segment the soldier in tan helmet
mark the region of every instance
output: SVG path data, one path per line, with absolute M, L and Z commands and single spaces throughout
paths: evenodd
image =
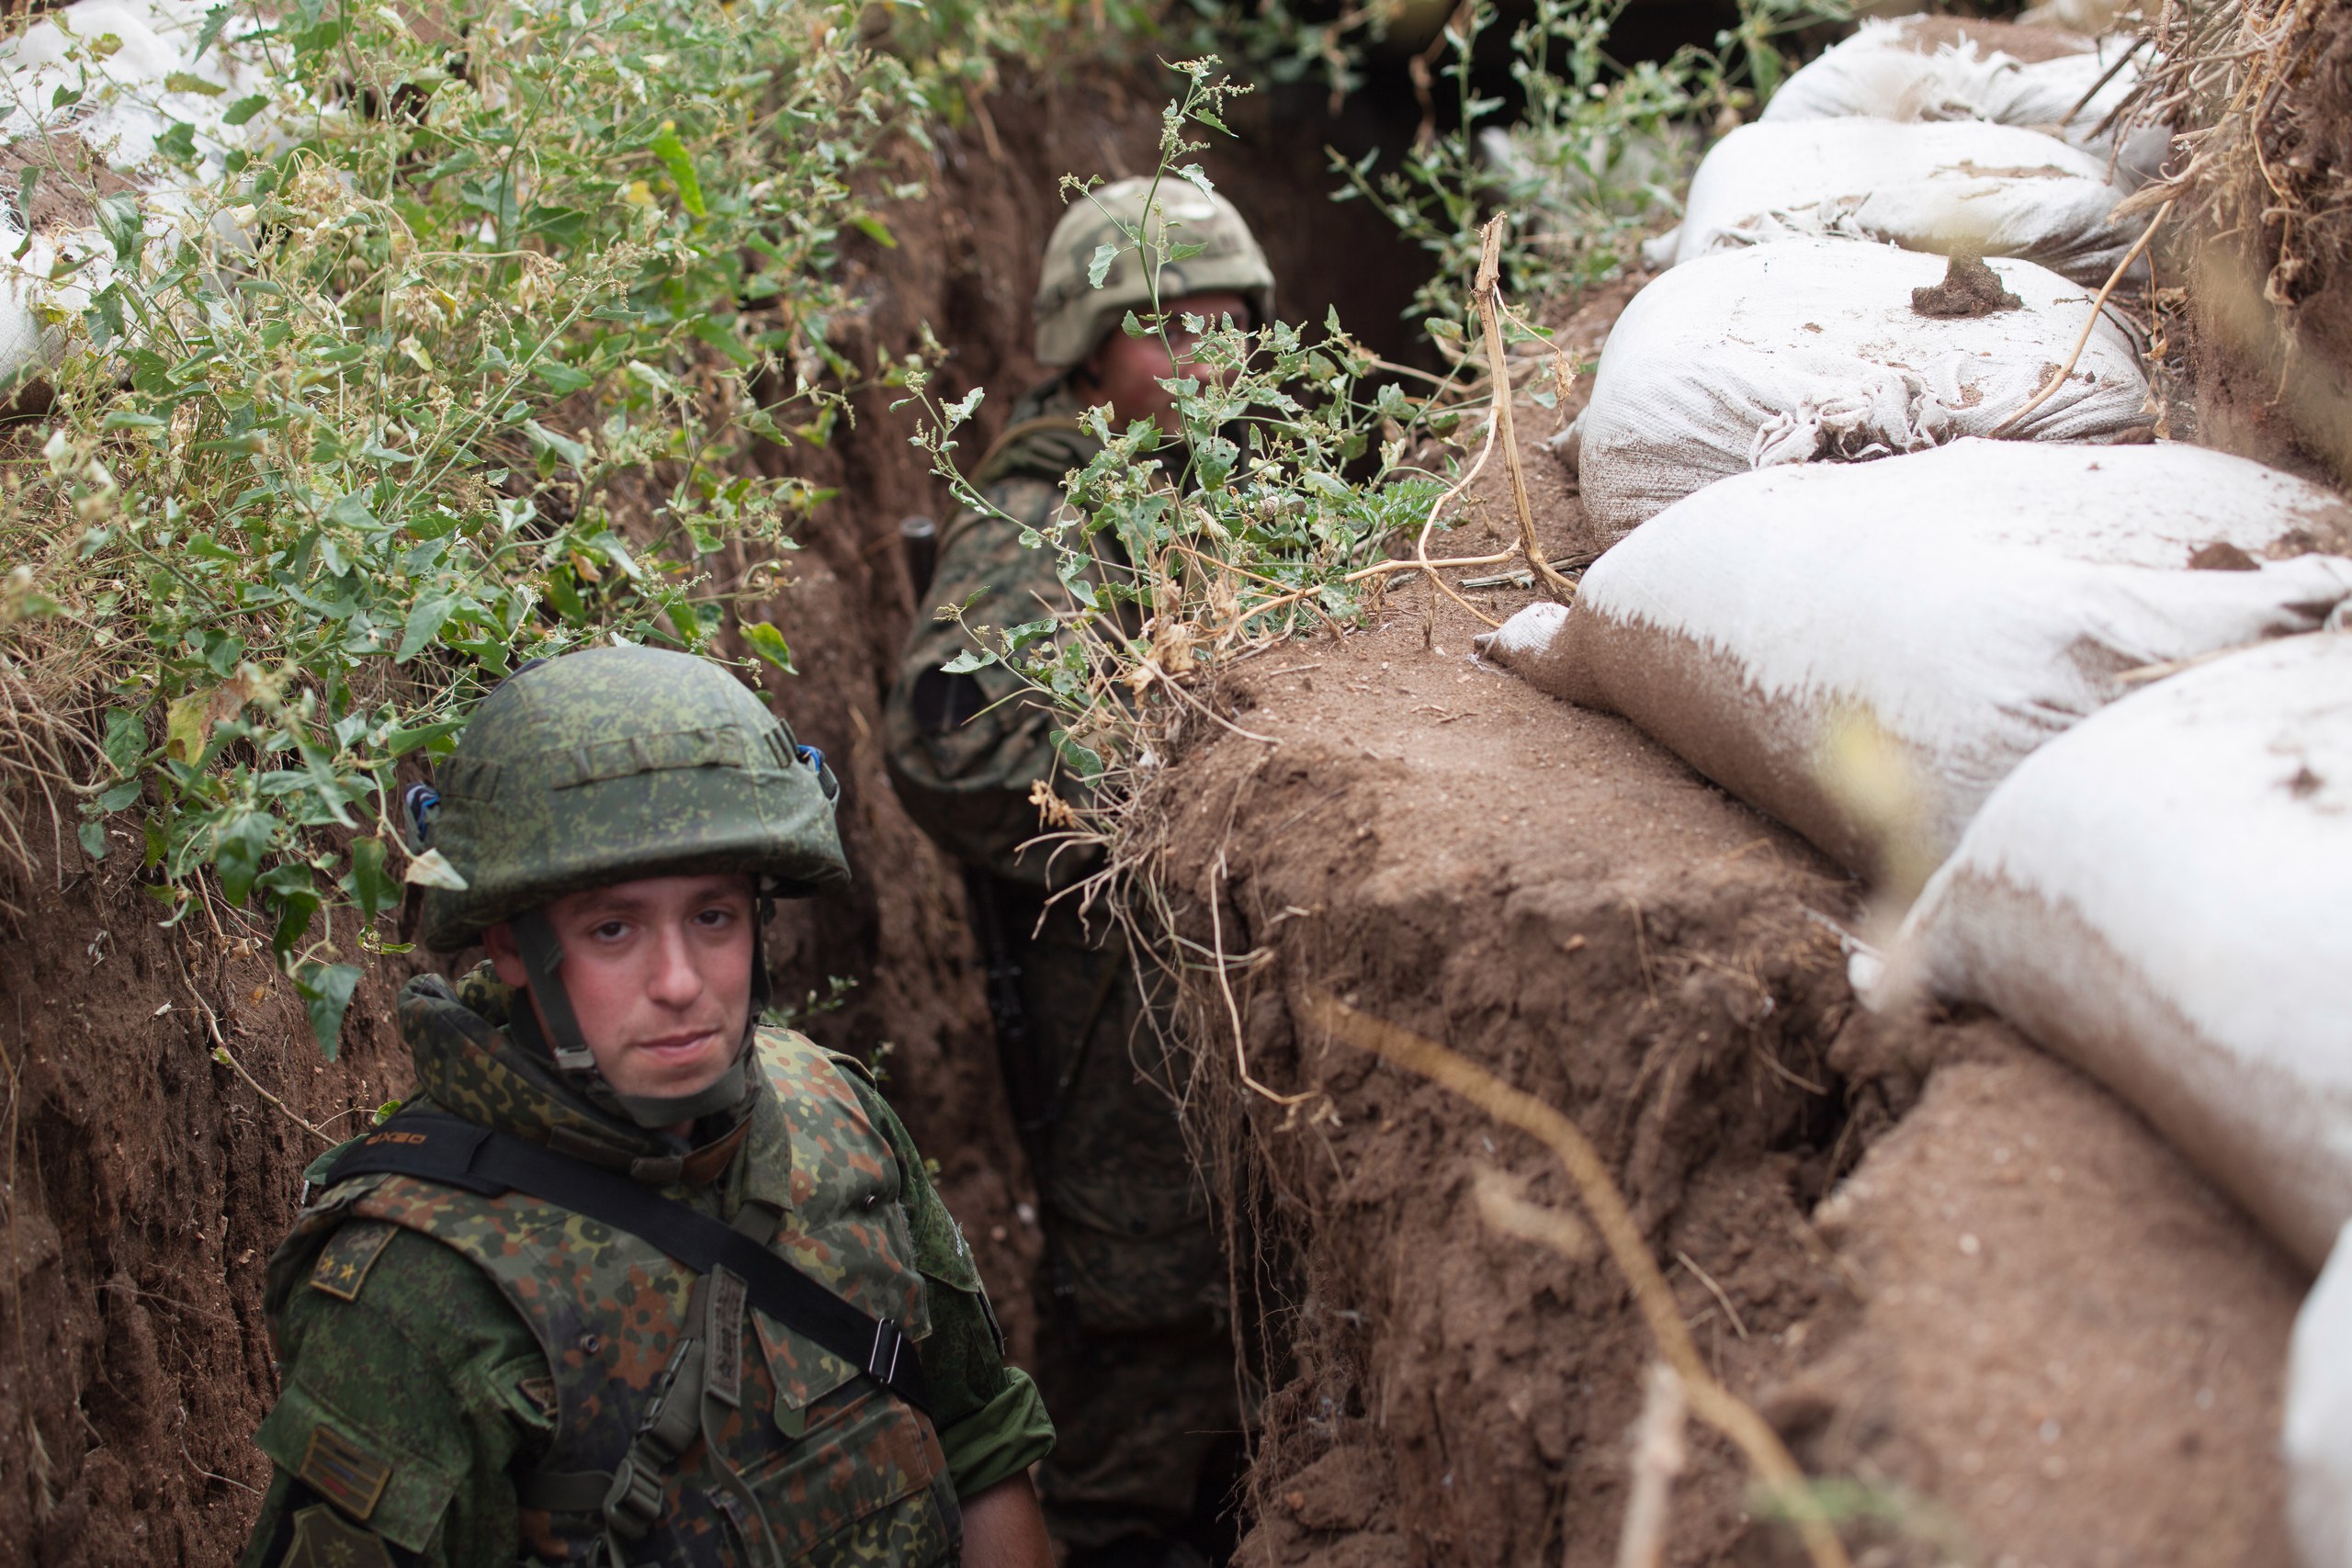
M 1061 1436 L 1039 1479 L 1050 1526 L 1071 1551 L 1068 1568 L 1182 1568 L 1216 1556 L 1238 1437 L 1227 1270 L 1170 1100 L 1171 1066 L 1147 1016 L 1152 1004 L 1146 973 L 1099 916 L 1090 924 L 1069 898 L 1047 907 L 1046 897 L 1091 869 L 1075 854 L 1021 848 L 1043 830 L 1031 786 L 1056 774 L 1052 716 L 1000 665 L 955 674 L 943 668 L 971 645 L 963 627 L 923 613 L 912 629 L 888 709 L 888 761 L 903 802 L 930 834 L 966 864 L 972 915 L 987 959 L 1000 1051 L 1041 1195 L 1052 1282 L 1036 1374 Z M 995 512 L 962 511 L 944 531 L 923 606 L 967 604 L 975 623 L 1010 627 L 1068 610 L 1054 550 L 1022 547 L 1021 532 L 1047 525 L 1063 502 L 1062 480 L 1101 449 L 1080 416 L 1106 404 L 1118 429 L 1142 419 L 1177 426 L 1167 380 L 1210 374 L 1189 364 L 1185 315 L 1252 328 L 1271 319 L 1273 278 L 1257 242 L 1231 203 L 1173 178 L 1124 180 L 1071 200 L 1047 247 L 1035 304 L 1035 356 L 1057 373 L 1024 397 L 969 479 Z M 1142 229 L 1158 249 L 1204 247 L 1153 276 L 1120 225 Z M 1128 334 L 1123 321 L 1158 310 L 1166 333 Z M 1088 274 L 1099 245 L 1121 250 L 1097 287 Z

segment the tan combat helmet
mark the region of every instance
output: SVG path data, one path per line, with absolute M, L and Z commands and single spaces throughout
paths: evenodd
M 1210 195 L 1174 175 L 1159 178 L 1130 177 L 1071 198 L 1049 242 L 1033 309 L 1037 359 L 1057 369 L 1081 362 L 1130 310 L 1148 313 L 1155 299 L 1146 263 L 1118 225 L 1142 227 L 1148 204 L 1157 210 L 1145 237 L 1161 250 L 1204 245 L 1201 254 L 1160 266 L 1158 298 L 1167 303 L 1193 294 L 1228 290 L 1244 296 L 1255 314 L 1257 325 L 1272 320 L 1273 278 L 1259 243 L 1236 209 L 1221 195 Z M 1088 276 L 1094 252 L 1105 243 L 1121 248 L 1099 288 L 1091 286 Z

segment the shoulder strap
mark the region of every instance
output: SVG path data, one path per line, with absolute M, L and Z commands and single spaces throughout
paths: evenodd
M 633 1179 L 446 1113 L 402 1111 L 336 1158 L 327 1179 L 331 1182 L 368 1174 L 405 1175 L 493 1197 L 515 1190 L 635 1235 L 693 1271 L 704 1275 L 721 1265 L 746 1283 L 749 1303 L 861 1371 L 928 1415 L 931 1404 L 920 1360 L 895 1322 L 869 1316 L 745 1235 L 684 1204 L 659 1196 Z

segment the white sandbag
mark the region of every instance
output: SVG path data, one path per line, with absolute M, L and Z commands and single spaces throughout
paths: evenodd
M 1857 118 L 1913 121 L 1980 120 L 2055 134 L 2093 157 L 2104 170 L 2112 161 L 2123 184 L 2140 184 L 2158 174 L 2170 141 L 2161 127 L 2125 130 L 2119 152 L 2113 129 L 2101 135 L 2099 128 L 2139 82 L 2130 38 L 2074 38 L 2049 30 L 2021 35 L 2015 29 L 1935 18 L 1864 21 L 1853 35 L 1793 73 L 1773 96 L 1759 118 L 1767 123 Z
M 2138 225 L 2116 223 L 2113 209 L 2127 191 L 2109 183 L 2104 162 L 2040 132 L 1974 121 L 1908 123 L 1840 118 L 1747 124 L 1710 149 L 1691 182 L 1673 257 L 1678 264 L 1713 251 L 1800 236 L 1839 237 L 1887 243 L 1922 253 L 2018 257 L 2089 285 L 2102 284 L 2133 245 Z M 2133 266 L 2143 280 L 2147 267 L 2142 258 Z
M 2117 701 L 2034 753 L 1995 792 L 1907 917 L 1890 955 L 1881 1003 L 1922 984 L 1938 998 L 1990 1006 L 2043 1047 L 2098 1078 L 2148 1120 L 2307 1267 L 2317 1269 L 2352 1213 L 2352 635 L 2324 631 L 2227 655 Z
M 1943 284 L 1945 259 L 1850 241 L 1792 241 L 1698 257 L 1664 274 L 1636 295 L 1607 339 L 1588 407 L 1571 429 L 1566 454 L 1578 471 L 1586 513 L 1611 541 L 1695 489 L 1747 469 L 1815 461 L 1854 461 L 1928 449 L 1965 436 L 1988 434 L 2030 402 L 2083 332 L 2091 293 L 2030 263 L 1997 259 L 1984 264 L 2019 304 L 1978 316 L 1941 317 L 1920 314 L 1913 292 Z M 2147 433 L 2146 386 L 2134 339 L 2121 319 L 2109 312 L 2097 322 L 2067 383 L 2007 433 L 2020 440 L 2129 440 Z
M 1967 440 L 1936 451 L 1866 464 L 1788 467 L 1728 479 L 1677 502 L 1604 554 L 1585 574 L 1572 608 L 1538 604 L 1515 615 L 1486 649 L 1492 659 L 1556 696 L 1623 715 L 1724 787 L 1796 829 L 1840 863 L 1911 892 L 1950 852 L 1986 796 L 2030 751 L 2130 689 L 2128 675 L 2270 637 L 2312 631 L 2352 594 L 2352 558 L 2307 549 L 2352 550 L 2352 510 L 2324 490 L 2243 458 L 2185 445 L 2101 447 Z M 2237 570 L 2189 570 L 2192 558 Z
M 2292 1338 L 2287 1380 L 2282 1451 L 2289 1469 L 2289 1517 L 2302 1568 L 2352 1568 L 2352 1224 L 2337 1237 L 2329 1261 L 2298 1314 Z
M 209 227 L 232 243 L 243 243 L 234 222 L 218 210 L 218 194 L 231 151 L 266 152 L 277 139 L 266 116 L 230 127 L 226 117 L 243 98 L 267 91 L 268 76 L 233 25 L 197 58 L 211 0 L 83 0 L 49 13 L 0 45 L 0 141 L 17 161 L 43 169 L 36 206 L 74 209 L 78 216 L 34 223 L 30 235 L 13 219 L 0 217 L 0 390 L 39 366 L 54 336 L 43 327 L 45 311 L 75 316 L 113 279 L 114 253 L 89 212 L 89 192 L 67 188 L 80 156 L 64 146 L 77 141 L 94 162 L 128 182 L 144 214 L 150 254 L 160 259 L 182 236 Z M 192 163 L 161 157 L 157 144 L 179 124 L 189 126 Z M 43 141 L 62 144 L 47 152 L 25 145 Z M 59 90 L 80 96 L 61 105 Z M 51 281 L 62 260 L 67 276 Z

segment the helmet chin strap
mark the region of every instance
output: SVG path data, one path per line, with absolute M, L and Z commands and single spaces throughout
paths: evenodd
M 759 899 L 752 928 L 752 984 L 744 1032 L 726 1068 L 709 1086 L 683 1096 L 647 1096 L 620 1094 L 596 1067 L 560 976 L 561 944 L 542 909 L 534 908 L 514 917 L 510 922 L 537 1017 L 527 1009 L 518 1010 L 515 1021 L 536 1036 L 560 1069 L 572 1076 L 592 1100 L 619 1112 L 637 1126 L 655 1132 L 740 1107 L 753 1090 L 752 1040 L 771 998 L 771 985 L 764 959 L 763 932 L 771 900 Z

